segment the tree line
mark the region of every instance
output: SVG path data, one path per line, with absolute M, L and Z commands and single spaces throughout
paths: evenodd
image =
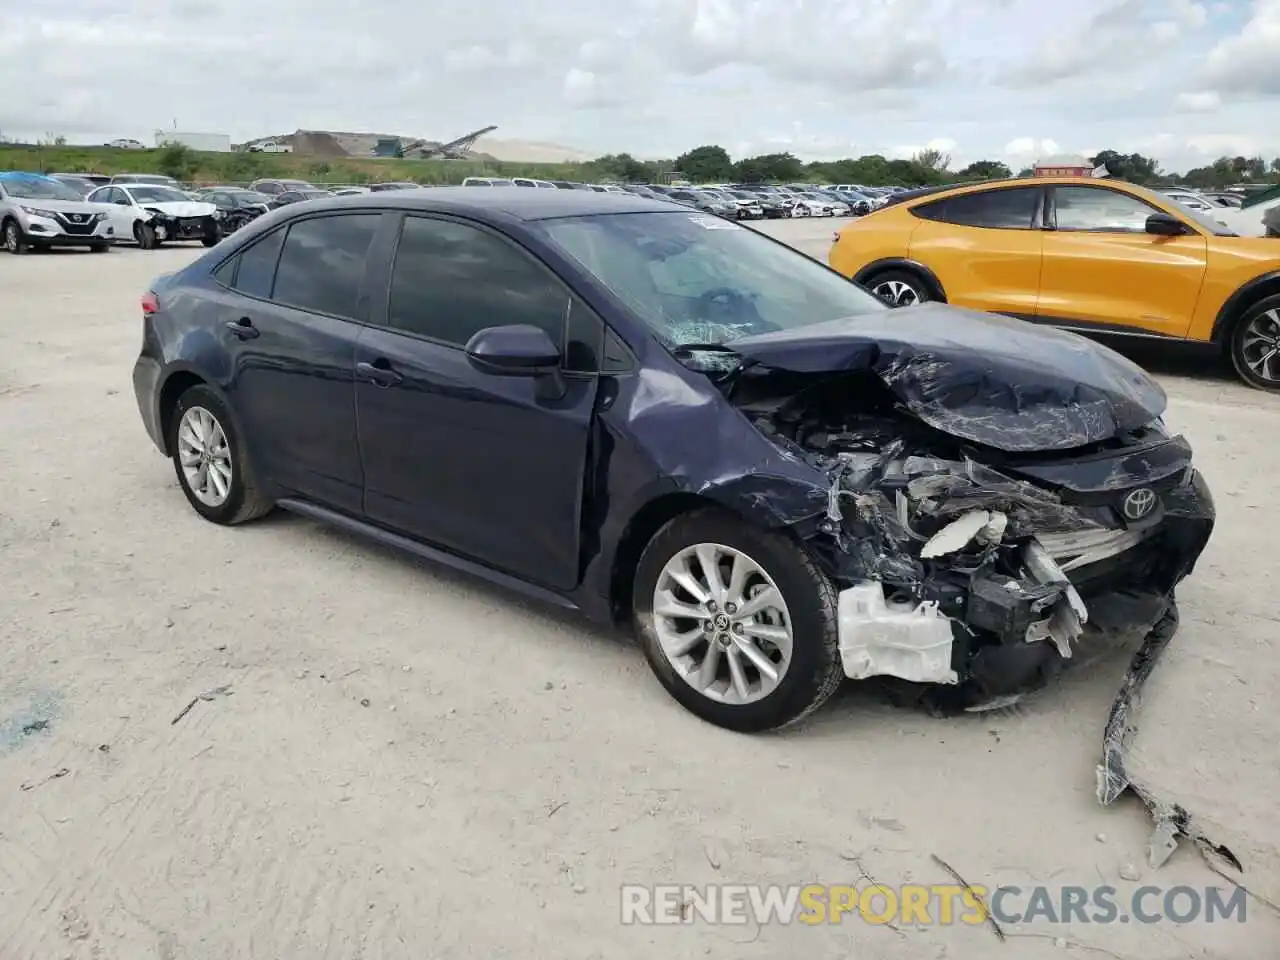
M 803 162 L 791 153 L 774 153 L 733 160 L 725 147 L 703 144 L 671 160 L 641 161 L 626 153 L 602 156 L 587 164 L 606 177 L 635 182 L 658 182 L 676 175 L 696 182 L 806 182 L 853 183 L 871 186 L 901 185 L 910 187 L 1012 177 L 1015 172 L 1002 161 L 980 160 L 954 170 L 950 156 L 938 150 L 924 150 L 907 159 L 890 159 L 877 154 L 831 161 Z M 1183 185 L 1202 189 L 1219 188 L 1242 182 L 1280 182 L 1280 156 L 1269 162 L 1262 158 L 1221 157 L 1212 164 L 1180 174 L 1163 172 L 1157 160 L 1135 153 L 1104 150 L 1087 160 L 1095 167 L 1104 165 L 1112 176 L 1144 185 Z M 1017 171 L 1018 176 L 1031 176 L 1031 166 Z

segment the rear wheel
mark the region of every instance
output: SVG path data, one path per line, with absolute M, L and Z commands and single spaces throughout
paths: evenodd
M 216 245 L 219 241 L 217 237 L 206 237 L 202 239 L 203 247 L 210 248 Z
M 634 581 L 633 622 L 652 670 L 669 693 L 687 709 L 709 723 L 740 732 L 761 732 L 802 720 L 830 697 L 843 678 L 837 635 L 836 590 L 800 546 L 781 534 L 755 528 L 722 511 L 707 508 L 674 518 L 655 535 L 640 559 Z
M 105 253 L 110 249 L 110 245 L 105 243 L 99 243 L 91 246 L 90 248 L 92 253 Z
M 866 284 L 870 291 L 892 307 L 903 307 L 925 302 L 931 299 L 927 286 L 918 276 L 907 271 L 891 270 L 873 276 Z
M 1280 392 L 1280 294 L 1263 299 L 1248 309 L 1234 327 L 1229 345 L 1229 354 L 1238 376 L 1249 386 L 1272 392 Z
M 192 507 L 207 520 L 224 525 L 239 524 L 263 515 L 271 510 L 272 502 L 260 493 L 251 472 L 243 441 L 236 434 L 230 412 L 218 394 L 206 385 L 200 384 L 189 388 L 180 397 L 171 416 L 169 445 L 179 483 Z
M 17 255 L 25 252 L 25 240 L 22 229 L 15 219 L 7 219 L 3 225 L 2 236 L 4 248 L 10 254 Z

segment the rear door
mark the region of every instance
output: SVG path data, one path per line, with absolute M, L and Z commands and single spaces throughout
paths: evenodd
M 1171 237 L 1146 233 L 1145 225 L 1149 215 L 1166 212 L 1131 194 L 1102 185 L 1053 186 L 1050 196 L 1050 212 L 1045 232 L 1041 292 L 1037 315 L 1055 323 L 1178 337 L 1186 336 L 1196 307 L 1207 264 L 1207 239 L 1185 216 L 1188 234 Z
M 909 258 L 927 266 L 938 278 L 950 303 L 975 309 L 1024 316 L 1034 315 L 1040 288 L 1043 233 L 1040 229 L 1043 214 L 1044 190 L 1039 184 L 987 189 L 944 198 L 914 207 L 910 213 L 920 220 L 910 236 Z
M 392 262 L 387 299 L 375 306 L 375 324 L 358 342 L 356 399 L 365 482 L 365 510 L 370 519 L 549 588 L 566 590 L 578 583 L 583 480 L 597 384 L 594 374 L 603 325 L 540 260 L 509 238 L 472 222 L 416 214 L 406 216 Z M 543 328 L 564 353 L 564 396 L 550 395 L 543 380 L 485 374 L 472 366 L 462 348 L 479 329 L 506 324 L 532 324 Z
M 356 516 L 361 512 L 363 481 L 356 431 L 354 385 L 355 345 L 369 312 L 368 252 L 382 215 L 376 212 L 359 211 L 298 219 L 261 237 L 238 255 L 233 269 L 218 275 L 237 292 L 223 304 L 221 322 L 215 326 L 231 354 L 234 372 L 229 393 L 253 445 L 256 459 L 277 483 L 289 492 Z

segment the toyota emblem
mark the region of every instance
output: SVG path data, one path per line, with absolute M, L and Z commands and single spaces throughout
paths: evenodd
M 1126 496 L 1122 504 L 1122 511 L 1125 518 L 1132 521 L 1140 520 L 1151 513 L 1157 503 L 1157 494 L 1150 488 L 1145 487 L 1133 491 Z

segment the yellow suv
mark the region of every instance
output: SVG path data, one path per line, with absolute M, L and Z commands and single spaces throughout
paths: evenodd
M 898 307 L 932 299 L 1077 330 L 1221 344 L 1246 384 L 1270 391 L 1280 391 L 1280 241 L 1235 236 L 1226 226 L 1153 191 L 1121 181 L 1066 177 L 1001 180 L 919 192 L 850 224 L 838 232 L 828 260 L 832 267 Z

